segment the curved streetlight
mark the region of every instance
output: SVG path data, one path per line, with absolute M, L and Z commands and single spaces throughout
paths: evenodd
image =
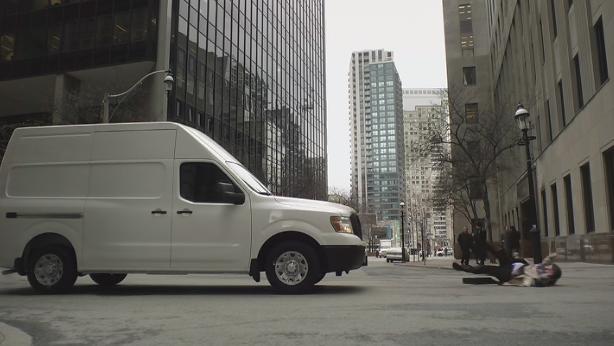
M 109 104 L 111 99 L 121 97 L 127 95 L 131 92 L 137 87 L 141 85 L 145 80 L 151 76 L 162 73 L 167 73 L 163 81 L 165 89 L 167 93 L 172 90 L 174 79 L 172 75 L 170 70 L 159 70 L 148 73 L 137 81 L 137 82 L 124 92 L 117 94 L 113 94 L 105 93 L 102 101 L 103 107 L 102 123 L 109 123 L 110 119 L 109 110 Z M 124 100 L 122 98 L 117 106 Z
M 526 152 L 527 176 L 529 192 L 529 200 L 533 205 L 533 211 L 535 214 L 536 225 L 531 228 L 530 232 L 532 236 L 532 242 L 534 263 L 542 263 L 541 244 L 538 218 L 539 216 L 535 195 L 535 188 L 532 167 L 532 159 L 530 151 L 530 141 L 537 138 L 534 136 L 529 136 L 528 132 L 530 128 L 530 124 L 529 119 L 530 113 L 526 110 L 522 104 L 518 104 L 517 109 L 514 116 L 518 126 L 522 133 L 522 137 L 518 144 L 519 145 L 524 145 Z

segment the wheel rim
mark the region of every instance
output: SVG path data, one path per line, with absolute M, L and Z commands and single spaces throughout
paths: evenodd
M 296 251 L 287 251 L 280 255 L 275 262 L 275 272 L 278 279 L 284 284 L 292 286 L 297 285 L 304 281 L 309 270 L 308 262 L 302 254 Z
M 58 283 L 61 279 L 63 275 L 63 262 L 57 255 L 53 254 L 45 254 L 38 259 L 35 264 L 34 269 L 34 273 L 37 280 L 41 285 L 49 287 L 54 285 Z

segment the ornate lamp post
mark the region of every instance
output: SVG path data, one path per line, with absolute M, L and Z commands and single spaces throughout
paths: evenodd
M 529 112 L 524 108 L 522 104 L 518 104 L 515 119 L 519 128 L 523 134 L 518 144 L 525 146 L 526 154 L 527 173 L 529 192 L 529 200 L 533 207 L 533 211 L 535 214 L 536 226 L 531 230 L 534 263 L 542 263 L 541 246 L 540 233 L 538 225 L 538 213 L 535 195 L 535 189 L 532 166 L 532 159 L 530 149 L 530 141 L 537 138 L 534 136 L 529 136 L 528 132 L 530 128 L 529 116 Z

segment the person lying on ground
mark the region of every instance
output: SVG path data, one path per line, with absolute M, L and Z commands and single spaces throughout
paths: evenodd
M 490 244 L 487 244 L 487 250 L 495 256 L 499 262 L 499 266 L 486 265 L 473 267 L 469 265 L 453 263 L 453 268 L 458 270 L 476 274 L 485 274 L 496 278 L 500 284 L 506 283 L 511 285 L 520 286 L 538 287 L 553 286 L 561 276 L 562 273 L 560 267 L 553 263 L 557 254 L 552 254 L 544 259 L 542 263 L 536 264 L 530 264 L 522 259 L 515 259 L 510 256 L 502 249 L 497 249 Z

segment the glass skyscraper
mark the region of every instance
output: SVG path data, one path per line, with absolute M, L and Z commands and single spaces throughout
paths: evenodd
M 324 20 L 324 0 L 292 2 L 278 0 L 0 0 L 0 96 L 16 100 L 12 105 L 0 104 L 0 122 L 19 122 L 26 118 L 49 123 L 99 122 L 100 101 L 104 92 L 124 90 L 146 73 L 158 69 L 170 69 L 176 81 L 168 96 L 160 86 L 160 76 L 156 76 L 117 108 L 119 113 L 111 121 L 134 121 L 169 120 L 183 123 L 201 130 L 227 149 L 278 195 L 323 199 L 327 198 Z M 78 119 L 69 119 L 64 111 L 75 98 L 79 102 Z M 28 101 L 21 90 L 32 92 Z M 33 108 L 32 99 L 39 103 Z
M 350 83 L 351 111 L 350 119 L 352 131 L 352 194 L 358 200 L 362 213 L 375 214 L 378 221 L 400 221 L 400 202 L 405 198 L 404 171 L 404 153 L 402 91 L 401 82 L 394 63 L 392 52 L 380 50 L 353 53 L 350 74 Z

